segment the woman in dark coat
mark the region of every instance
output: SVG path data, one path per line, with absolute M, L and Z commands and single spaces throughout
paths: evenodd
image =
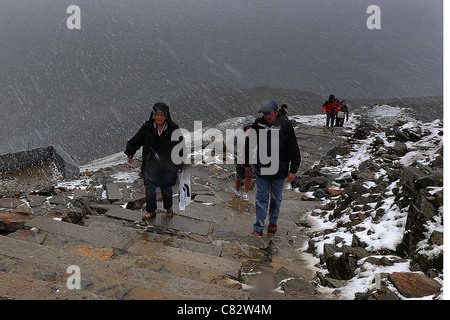
M 127 156 L 127 161 L 132 164 L 132 159 L 138 149 L 143 147 L 142 156 L 143 161 L 141 168 L 144 178 L 144 183 L 146 187 L 146 209 L 147 213 L 143 216 L 143 220 L 147 222 L 156 217 L 157 202 L 156 201 L 156 189 L 158 186 L 161 190 L 163 202 L 163 206 L 166 211 L 166 216 L 171 218 L 173 217 L 172 200 L 173 193 L 172 188 L 176 183 L 178 172 L 181 164 L 175 164 L 172 159 L 171 154 L 174 147 L 183 141 L 182 137 L 177 141 L 171 141 L 172 133 L 180 127 L 172 121 L 168 106 L 162 102 L 158 102 L 153 107 L 149 120 L 144 123 L 134 137 L 127 142 L 125 153 Z

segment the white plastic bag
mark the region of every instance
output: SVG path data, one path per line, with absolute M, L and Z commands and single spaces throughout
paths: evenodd
M 179 191 L 178 195 L 179 199 L 179 209 L 180 211 L 184 211 L 186 207 L 190 204 L 191 200 L 191 189 L 190 176 L 190 172 L 184 169 L 183 169 L 181 173 L 179 173 Z

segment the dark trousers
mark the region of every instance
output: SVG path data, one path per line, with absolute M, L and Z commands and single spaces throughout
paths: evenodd
M 343 127 L 344 122 L 344 118 L 340 118 L 336 117 L 336 127 Z
M 161 191 L 163 203 L 163 206 L 165 210 L 172 208 L 173 204 L 173 191 L 171 186 L 163 187 L 158 186 L 149 182 L 146 178 L 145 182 L 146 190 L 146 211 L 150 213 L 151 212 L 156 211 L 157 207 L 156 194 L 156 189 L 159 187 Z
M 330 127 L 330 121 L 331 123 L 331 127 L 335 126 L 334 125 L 335 118 L 335 114 L 328 112 L 326 112 L 326 117 L 327 115 L 326 122 L 326 126 L 329 127 Z

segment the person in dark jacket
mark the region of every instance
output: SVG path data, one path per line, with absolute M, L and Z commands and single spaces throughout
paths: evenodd
M 287 104 L 283 104 L 282 103 L 281 108 L 279 112 L 281 117 L 286 118 L 284 119 L 289 120 L 288 116 L 287 115 L 288 110 L 288 106 Z
M 336 126 L 339 127 L 343 127 L 344 122 L 345 118 L 347 122 L 348 120 L 349 114 L 348 107 L 346 104 L 346 100 L 342 100 L 341 104 L 338 108 L 338 110 L 336 116 Z
M 269 219 L 268 233 L 275 233 L 277 230 L 277 222 L 279 215 L 285 181 L 290 182 L 294 180 L 300 165 L 301 156 L 296 136 L 292 124 L 287 120 L 280 116 L 277 102 L 271 99 L 264 104 L 259 112 L 263 113 L 262 117 L 256 119 L 252 127 L 256 133 L 257 154 L 255 163 L 252 165 L 256 178 L 257 191 L 256 196 L 256 221 L 253 227 L 253 235 L 261 236 L 263 232 L 266 217 L 268 211 Z M 246 171 L 250 166 L 250 162 L 245 163 Z M 260 135 L 266 135 L 267 139 L 260 139 Z M 265 141 L 264 146 L 260 141 Z M 271 158 L 269 163 L 267 157 Z M 271 167 L 276 164 L 274 169 Z
M 244 191 L 242 195 L 242 200 L 248 201 L 249 197 L 248 193 L 253 183 L 255 176 L 250 167 L 250 170 L 246 169 L 244 165 L 246 161 L 248 164 L 248 152 L 244 154 L 245 150 L 249 150 L 249 138 L 246 132 L 250 129 L 256 119 L 250 115 L 244 118 L 242 126 L 242 131 L 238 132 L 241 134 L 244 141 L 244 146 L 240 149 L 238 145 L 238 136 L 234 137 L 235 154 L 236 174 L 235 178 L 236 190 L 236 196 L 240 197 L 241 193 L 241 187 L 244 183 Z
M 141 172 L 144 178 L 144 183 L 146 187 L 146 209 L 147 213 L 143 216 L 143 221 L 148 222 L 156 217 L 157 204 L 156 199 L 156 188 L 159 187 L 161 191 L 163 202 L 163 206 L 166 211 L 166 217 L 173 218 L 172 199 L 173 193 L 172 188 L 176 183 L 181 163 L 177 164 L 174 163 L 171 156 L 172 150 L 177 144 L 184 143 L 182 136 L 178 141 L 171 141 L 172 133 L 180 127 L 173 122 L 170 115 L 169 108 L 165 103 L 159 102 L 153 106 L 149 120 L 144 123 L 136 134 L 127 143 L 125 153 L 127 156 L 127 160 L 131 165 L 133 162 L 133 157 L 138 150 L 143 146 L 142 155 L 143 161 L 141 167 Z
M 328 127 L 332 127 L 334 126 L 335 118 L 339 104 L 333 94 L 332 93 L 322 106 L 322 112 L 326 112 L 326 126 Z

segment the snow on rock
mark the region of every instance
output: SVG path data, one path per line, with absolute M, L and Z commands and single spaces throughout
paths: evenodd
M 413 295 L 405 297 L 386 275 L 396 272 L 420 274 L 442 284 L 443 228 L 442 159 L 443 151 L 443 124 L 439 119 L 429 123 L 423 123 L 412 118 L 408 110 L 389 106 L 369 107 L 353 120 L 363 120 L 346 130 L 350 137 L 341 145 L 349 150 L 331 159 L 324 157 L 314 170 L 314 177 L 319 173 L 329 181 L 322 192 L 304 185 L 293 186 L 303 191 L 312 192 L 323 202 L 322 210 L 314 210 L 309 216 L 316 221 L 315 231 L 311 232 L 307 252 L 320 259 L 318 277 L 320 286 L 336 288 L 336 292 L 344 299 L 375 299 L 382 297 L 396 299 L 442 299 L 442 288 L 427 296 Z M 330 186 L 343 188 L 343 192 L 336 196 L 326 192 Z M 329 255 L 330 248 L 342 254 Z

